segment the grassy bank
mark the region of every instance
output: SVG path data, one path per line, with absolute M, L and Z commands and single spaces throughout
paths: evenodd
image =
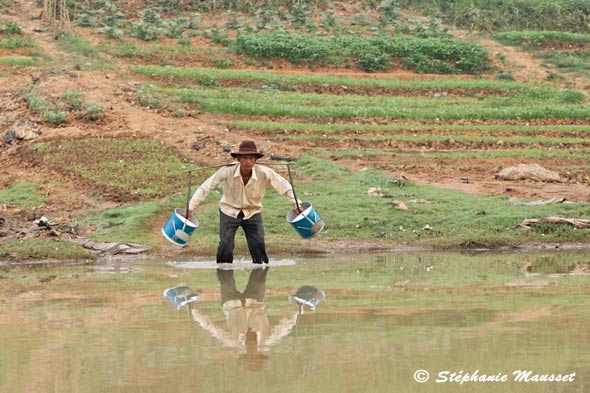
M 368 169 L 354 173 L 326 159 L 304 156 L 293 166 L 298 198 L 311 202 L 326 224 L 326 231 L 317 238 L 329 242 L 352 240 L 379 244 L 384 247 L 403 244 L 433 248 L 454 248 L 469 247 L 474 244 L 485 244 L 491 246 L 509 246 L 517 243 L 538 242 L 590 242 L 590 230 L 563 225 L 544 224 L 525 231 L 517 225 L 525 219 L 561 215 L 565 217 L 586 218 L 590 215 L 590 205 L 585 203 L 538 205 L 512 204 L 507 196 L 479 196 L 456 191 L 407 183 L 378 170 Z M 174 209 L 185 205 L 186 188 L 179 185 L 169 189 L 169 197 L 164 200 L 126 203 L 117 208 L 99 212 L 93 212 L 77 221 L 76 225 L 92 225 L 98 229 L 89 237 L 96 241 L 141 243 L 151 246 L 154 253 L 165 252 L 169 244 L 161 235 L 160 230 Z M 314 239 L 303 241 L 285 219 L 291 205 L 273 190 L 269 190 L 265 200 L 265 221 L 267 242 L 272 253 L 284 253 L 322 251 L 323 245 Z M 219 190 L 214 190 L 209 197 L 196 211 L 200 226 L 183 252 L 189 255 L 201 254 L 212 255 L 218 242 L 218 204 L 221 194 Z M 44 254 L 48 244 L 32 242 L 25 246 L 14 243 L 2 244 L 3 252 L 28 258 L 41 255 L 52 255 L 53 251 Z M 79 249 L 58 247 L 51 243 L 48 247 L 55 249 L 65 258 L 87 258 Z M 237 253 L 248 253 L 243 235 L 239 232 L 237 239 Z M 392 204 L 393 200 L 403 201 L 408 207 L 407 211 L 396 210 Z M 379 195 L 368 195 L 369 188 L 381 190 Z
M 522 242 L 584 242 L 590 240 L 590 231 L 562 225 L 545 225 L 529 230 L 520 229 L 518 225 L 522 220 L 560 214 L 566 217 L 589 217 L 590 208 L 588 204 L 557 204 L 542 206 L 511 205 L 507 196 L 482 197 L 457 191 L 407 184 L 400 188 L 398 180 L 382 172 L 370 169 L 353 173 L 329 161 L 307 156 L 303 158 L 295 165 L 296 189 L 301 199 L 310 201 L 326 223 L 326 231 L 318 237 L 323 240 L 334 241 L 350 239 L 394 245 L 398 244 L 419 245 L 435 248 L 464 247 L 477 243 L 492 245 L 510 245 Z M 318 245 L 313 240 L 301 240 L 284 218 L 291 205 L 283 198 L 270 189 L 265 200 L 265 224 L 269 249 L 279 253 L 317 249 Z M 159 212 L 158 223 L 146 216 L 142 225 L 120 219 L 117 228 L 110 228 L 107 224 L 99 233 L 100 239 L 106 241 L 132 241 L 141 235 L 156 247 L 168 244 L 158 231 L 174 208 L 184 206 L 183 192 L 179 189 L 175 197 L 153 207 L 152 213 Z M 201 224 L 186 250 L 188 254 L 203 253 L 211 255 L 218 241 L 218 203 L 221 193 L 215 190 L 195 212 Z M 404 201 L 410 210 L 397 211 L 391 204 L 392 199 Z M 238 252 L 247 252 L 243 235 L 238 234 Z M 368 188 L 379 188 L 383 196 L 372 196 L 367 194 Z M 103 213 L 102 220 L 104 225 L 106 216 L 120 216 L 122 209 L 117 212 Z M 133 212 L 133 207 L 127 207 L 128 212 Z M 137 213 L 127 215 L 136 218 Z

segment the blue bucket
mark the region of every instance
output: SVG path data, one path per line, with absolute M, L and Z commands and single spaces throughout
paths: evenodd
M 176 208 L 162 229 L 162 233 L 166 239 L 177 245 L 185 246 L 191 235 L 199 225 L 198 221 L 193 217 L 190 221 L 183 216 L 184 210 L 179 208 Z
M 303 202 L 300 207 L 304 211 L 299 215 L 294 208 L 287 214 L 286 219 L 297 231 L 302 238 L 311 238 L 324 229 L 324 223 L 317 212 L 309 202 Z

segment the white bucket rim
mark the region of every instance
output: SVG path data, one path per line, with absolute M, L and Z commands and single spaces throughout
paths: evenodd
M 288 213 L 286 217 L 287 222 L 291 223 L 295 223 L 303 219 L 310 213 L 313 208 L 312 204 L 309 202 L 303 202 L 300 206 L 300 208 L 304 209 L 302 213 L 296 213 L 295 209 L 291 209 Z
M 185 210 L 181 208 L 174 208 L 174 213 L 183 223 L 184 224 L 194 228 L 198 228 L 200 224 L 196 217 L 191 217 L 190 221 L 181 214 L 185 212 Z

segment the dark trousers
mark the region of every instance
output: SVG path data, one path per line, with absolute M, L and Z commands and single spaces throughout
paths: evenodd
M 245 299 L 254 299 L 260 302 L 264 301 L 266 277 L 269 267 L 265 267 L 263 268 L 258 268 L 251 271 L 247 285 L 243 292 L 239 292 L 236 288 L 233 270 L 227 270 L 217 269 L 217 275 L 220 285 L 222 301 L 222 304 L 230 300 L 239 299 L 245 305 Z
M 266 251 L 264 237 L 264 230 L 262 216 L 260 212 L 246 220 L 242 212 L 235 218 L 226 215 L 220 211 L 220 240 L 217 252 L 217 263 L 229 263 L 233 262 L 233 255 L 235 235 L 238 227 L 242 227 L 244 231 L 251 256 L 254 263 L 268 263 L 269 260 Z

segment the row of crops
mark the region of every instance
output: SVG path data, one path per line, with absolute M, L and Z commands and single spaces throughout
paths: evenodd
M 320 77 L 312 75 L 287 75 L 265 71 L 223 70 L 182 67 L 136 66 L 134 72 L 154 78 L 139 89 L 139 97 L 146 97 L 145 104 L 164 111 L 176 105 L 216 114 L 228 128 L 261 138 L 294 142 L 316 155 L 330 158 L 361 157 L 373 156 L 378 163 L 381 156 L 384 166 L 436 166 L 438 161 L 461 163 L 470 158 L 488 159 L 491 167 L 497 166 L 497 160 L 504 158 L 543 159 L 558 169 L 566 161 L 574 176 L 582 178 L 588 170 L 584 156 L 590 153 L 589 129 L 584 120 L 590 118 L 590 108 L 582 91 L 553 88 L 539 84 L 483 79 L 444 78 L 439 79 L 405 80 L 370 78 Z M 354 88 L 363 88 L 364 94 L 354 93 Z M 342 87 L 351 86 L 352 94 Z

